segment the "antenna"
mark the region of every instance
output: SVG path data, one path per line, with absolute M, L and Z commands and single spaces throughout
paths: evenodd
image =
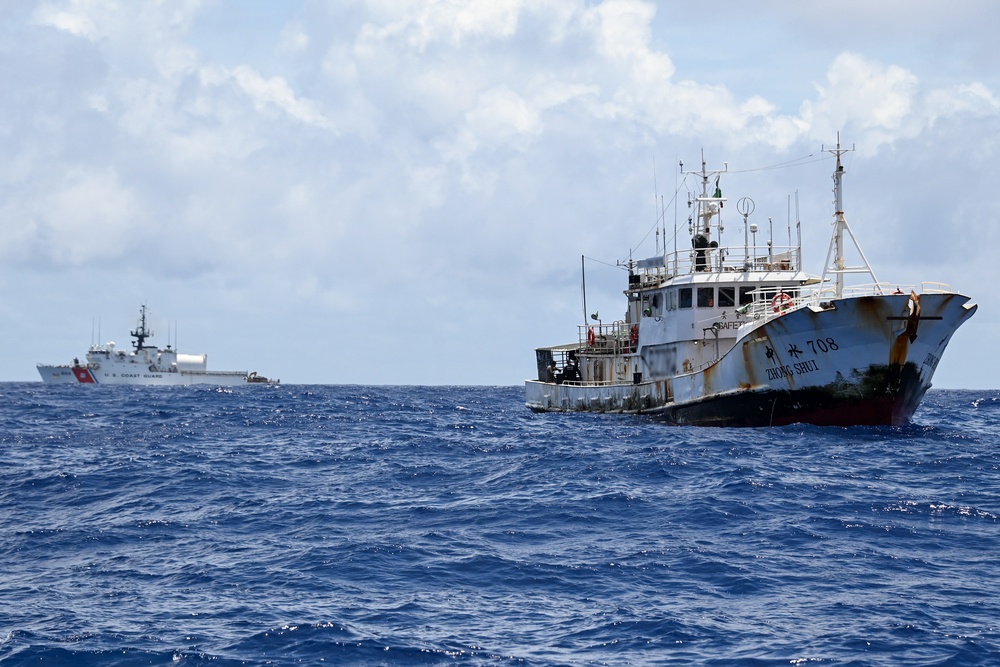
M 130 332 L 130 334 L 135 340 L 133 343 L 136 352 L 142 351 L 144 345 L 145 339 L 152 336 L 154 334 L 146 327 L 146 305 L 145 303 L 141 305 L 140 315 L 140 319 L 136 330 Z
M 753 212 L 755 208 L 755 203 L 750 197 L 743 197 L 737 201 L 737 210 L 743 217 L 745 235 L 744 254 L 744 271 L 750 271 L 753 265 L 750 258 L 749 241 L 749 233 L 748 218 Z M 754 232 L 757 230 L 754 225 Z
M 841 298 L 843 294 L 845 273 L 866 273 L 870 275 L 878 293 L 882 293 L 877 279 L 855 236 L 849 226 L 844 215 L 842 182 L 845 171 L 841 159 L 841 155 L 855 150 L 853 146 L 849 149 L 841 149 L 839 131 L 836 147 L 831 149 L 821 148 L 824 152 L 828 152 L 836 156 L 836 168 L 833 176 L 835 201 L 834 228 L 822 278 L 824 282 L 828 273 L 835 275 L 835 298 Z M 858 266 L 847 266 L 844 255 L 844 232 L 846 232 L 860 256 L 862 264 Z
M 768 232 L 768 240 L 767 244 L 768 248 L 768 263 L 773 264 L 773 221 L 771 216 L 768 216 L 769 229 Z
M 799 238 L 798 249 L 798 265 L 797 269 L 801 270 L 803 263 L 801 253 L 801 226 L 799 206 L 799 194 L 797 189 L 795 192 L 795 216 L 797 233 Z M 788 241 L 790 247 L 792 245 L 791 228 L 789 223 L 788 236 Z
M 677 198 L 680 186 L 678 182 L 680 176 L 683 176 L 683 162 L 679 160 L 679 171 L 675 174 L 675 178 L 674 199 L 673 197 L 674 207 L 673 234 L 673 254 L 674 267 L 676 270 L 677 260 L 677 253 L 678 249 L 677 245 L 678 241 L 678 214 L 679 210 Z
M 659 204 L 659 199 L 656 174 L 655 161 L 655 157 L 654 155 L 652 169 L 653 167 L 654 193 L 654 209 L 657 208 L 657 204 Z M 658 255 L 660 251 L 659 240 L 659 230 L 662 223 L 662 218 L 660 212 L 657 210 L 657 219 L 656 252 Z M 665 231 L 664 233 L 664 241 L 665 239 Z M 665 251 L 665 243 L 664 245 L 664 253 Z

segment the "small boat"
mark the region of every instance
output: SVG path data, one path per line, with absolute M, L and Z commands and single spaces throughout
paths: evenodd
M 247 384 L 278 384 L 279 380 L 271 380 L 254 372 L 240 371 L 216 371 L 207 369 L 207 354 L 182 354 L 168 345 L 164 350 L 145 342 L 153 335 L 147 326 L 146 306 L 142 305 L 136 329 L 129 333 L 133 340 L 133 350 L 118 350 L 113 342 L 101 345 L 92 345 L 86 353 L 84 364 L 74 358 L 72 365 L 59 365 L 37 364 L 43 382 L 47 384 L 105 384 L 163 386 L 207 384 L 221 386 L 235 386 Z
M 624 318 L 607 325 L 597 318 L 578 326 L 577 341 L 536 349 L 537 378 L 526 380 L 526 406 L 536 412 L 654 413 L 677 425 L 739 426 L 758 427 L 802 422 L 820 425 L 904 425 L 911 420 L 955 331 L 976 312 L 977 306 L 945 284 L 930 282 L 908 286 L 878 282 L 844 215 L 842 149 L 838 141 L 836 148 L 823 150 L 835 155 L 833 235 L 822 276 L 806 274 L 801 267 L 801 226 L 796 224 L 797 243 L 793 244 L 790 223 L 787 246 L 779 246 L 773 236 L 758 245 L 758 226 L 750 221 L 756 205 L 746 196 L 736 202 L 737 219 L 723 221 L 725 199 L 719 183 L 729 170 L 708 170 L 703 157 L 700 171 L 680 172 L 698 178 L 701 186 L 689 195 L 688 247 L 629 262 Z M 863 284 L 847 284 L 845 277 L 863 275 Z

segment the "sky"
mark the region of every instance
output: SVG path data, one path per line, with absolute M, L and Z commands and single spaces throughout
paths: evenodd
M 36 363 L 68 363 L 97 341 L 126 345 L 144 303 L 158 344 L 207 355 L 213 370 L 248 370 L 296 384 L 517 385 L 535 373 L 534 347 L 573 341 L 582 322 L 581 263 L 586 270 L 587 308 L 608 321 L 624 315 L 627 275 L 620 263 L 657 253 L 657 219 L 686 219 L 686 189 L 678 167 L 729 168 L 720 185 L 730 198 L 753 197 L 757 225 L 784 228 L 798 209 L 806 271 L 822 274 L 833 217 L 830 147 L 839 139 L 846 148 L 845 207 L 847 218 L 879 280 L 907 285 L 938 281 L 972 297 L 980 311 L 956 333 L 935 375 L 936 388 L 1000 388 L 996 337 L 1000 274 L 990 248 L 1000 247 L 1000 53 L 994 46 L 1000 6 L 995 0 L 716 1 L 710 4 L 624 0 L 147 0 L 0 0 L 0 375 L 0 381 L 38 381 Z

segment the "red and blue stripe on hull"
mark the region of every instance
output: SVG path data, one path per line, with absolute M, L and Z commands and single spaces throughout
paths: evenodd
M 96 384 L 97 382 L 96 378 L 89 368 L 80 366 L 76 366 L 72 368 L 72 370 L 78 382 L 78 383 L 89 384 Z

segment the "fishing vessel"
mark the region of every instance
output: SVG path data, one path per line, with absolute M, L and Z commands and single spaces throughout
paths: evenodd
M 247 384 L 278 384 L 278 380 L 269 379 L 254 372 L 209 370 L 207 366 L 207 354 L 182 354 L 168 345 L 164 349 L 145 343 L 153 334 L 147 325 L 146 305 L 142 305 L 136 328 L 129 333 L 133 340 L 131 350 L 117 350 L 114 343 L 91 345 L 82 364 L 78 358 L 70 365 L 37 364 L 43 382 L 47 384 L 106 384 L 163 386 L 208 384 L 222 386 L 235 386 Z
M 628 272 L 624 318 L 607 325 L 595 316 L 579 326 L 575 342 L 536 349 L 537 377 L 526 381 L 526 405 L 536 412 L 565 411 L 651 413 L 679 425 L 766 426 L 800 422 L 821 425 L 902 425 L 909 422 L 931 384 L 932 377 L 953 334 L 978 308 L 968 297 L 937 281 L 907 286 L 878 281 L 846 219 L 843 206 L 844 152 L 838 140 L 836 148 L 822 149 L 835 156 L 833 233 L 822 276 L 809 275 L 802 270 L 801 223 L 796 223 L 796 242 L 788 224 L 788 246 L 778 246 L 772 232 L 758 245 L 759 226 L 750 220 L 756 205 L 748 196 L 736 201 L 737 220 L 722 220 L 731 210 L 719 184 L 729 169 L 709 170 L 703 157 L 700 171 L 680 172 L 700 182 L 688 196 L 690 244 L 645 259 L 623 263 Z M 722 234 L 725 226 L 737 243 L 726 245 Z

